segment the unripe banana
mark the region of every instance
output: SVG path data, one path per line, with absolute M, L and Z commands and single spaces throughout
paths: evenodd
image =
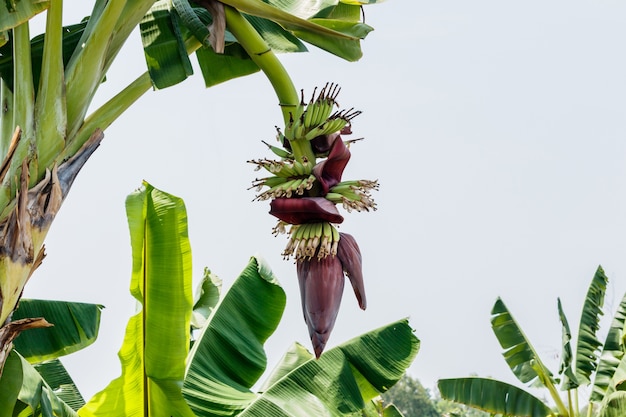
M 332 225 L 328 222 L 324 222 L 322 223 L 323 229 L 323 236 L 324 236 L 330 239 L 331 237 L 332 239 L 332 229 L 331 231 Z
M 272 152 L 281 158 L 288 158 L 292 157 L 292 154 L 286 150 L 282 148 L 281 148 L 271 145 L 264 141 L 262 141 Z
M 325 195 L 325 197 L 326 199 L 336 204 L 338 203 L 342 203 L 343 202 L 343 198 L 342 194 L 331 192 L 330 192 Z
M 311 106 L 313 107 L 313 114 L 311 122 L 310 128 L 316 128 L 319 124 L 323 122 L 324 118 L 320 116 L 321 114 L 321 106 L 318 98 L 318 100 L 314 102 L 313 102 Z
M 313 107 L 311 103 L 309 103 L 304 113 L 304 124 L 305 128 L 310 128 L 311 126 L 311 122 L 313 114 Z
M 263 184 L 261 184 L 267 186 L 270 188 L 280 185 L 286 182 L 287 181 L 287 177 L 283 177 L 273 176 L 274 177 L 270 177 L 263 179 L 262 178 Z
M 280 170 L 276 172 L 275 171 L 275 175 L 283 177 L 293 177 L 298 175 L 294 167 L 293 162 L 289 161 L 285 161 L 282 165 Z

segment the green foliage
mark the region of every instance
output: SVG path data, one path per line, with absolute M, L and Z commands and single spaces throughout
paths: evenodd
M 367 333 L 330 350 L 317 360 L 305 349 L 298 347 L 286 357 L 298 359 L 281 363 L 259 394 L 250 390 L 265 370 L 267 362 L 263 344 L 280 323 L 286 300 L 284 292 L 268 266 L 254 257 L 223 298 L 216 302 L 221 282 L 207 271 L 195 303 L 191 302 L 191 261 L 185 208 L 181 200 L 145 184 L 127 199 L 127 203 L 133 258 L 132 292 L 142 308 L 129 322 L 120 354 L 123 374 L 79 410 L 80 416 L 215 416 L 233 416 L 264 417 L 269 415 L 291 417 L 315 415 L 337 416 L 359 412 L 372 406 L 368 403 L 399 380 L 418 352 L 419 342 L 405 319 Z M 189 351 L 192 309 L 205 323 Z
M 54 326 L 34 329 L 21 333 L 14 342 L 14 348 L 26 359 L 30 362 L 41 362 L 54 359 L 67 354 L 75 352 L 93 343 L 98 335 L 102 305 L 44 300 L 22 299 L 18 308 L 13 315 L 13 320 L 31 317 L 43 317 Z
M 391 389 L 382 395 L 382 397 L 386 403 L 390 403 L 396 406 L 405 417 L 439 417 L 439 414 L 435 408 L 428 390 L 423 387 L 419 380 L 412 378 L 406 373 Z
M 531 383 L 546 388 L 555 404 L 559 415 L 565 417 L 579 416 L 577 394 L 571 391 L 591 384 L 591 378 L 595 373 L 595 381 L 589 401 L 591 407 L 596 408 L 597 402 L 602 402 L 601 413 L 611 404 L 620 408 L 621 400 L 613 396 L 626 376 L 624 328 L 626 305 L 626 294 L 616 312 L 601 354 L 599 349 L 604 345 L 597 339 L 597 334 L 608 280 L 602 268 L 598 267 L 587 292 L 582 310 L 576 342 L 576 352 L 572 351 L 572 335 L 559 298 L 557 307 L 562 329 L 562 358 L 558 373 L 563 379 L 562 390 L 568 391 L 568 402 L 566 406 L 554 384 L 556 380 L 544 364 L 501 299 L 497 300 L 492 311 L 492 328 L 504 350 L 503 355 L 512 371 L 522 383 Z M 547 416 L 554 412 L 542 401 L 523 390 L 500 381 L 482 378 L 457 378 L 438 381 L 441 397 L 495 413 L 524 416 Z
M 29 416 L 33 414 L 44 417 L 79 417 L 69 404 L 78 404 L 82 401 L 73 384 L 60 364 L 53 364 L 53 368 L 42 369 L 42 374 L 32 365 L 20 356 L 17 352 L 13 351 L 6 362 L 4 371 L 0 380 L 0 417 L 21 416 Z M 41 374 L 46 375 L 51 381 L 50 385 Z M 68 400 L 67 404 L 63 399 Z

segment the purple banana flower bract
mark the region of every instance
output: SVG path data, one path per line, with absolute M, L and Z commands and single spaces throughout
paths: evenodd
M 339 213 L 334 203 L 322 197 L 303 197 L 299 198 L 277 198 L 271 201 L 270 206 L 270 214 L 287 223 L 292 224 L 317 223 L 321 222 L 342 223 L 344 219 Z
M 316 357 L 319 358 L 325 347 L 335 322 L 339 310 L 344 287 L 344 278 L 342 266 L 338 256 L 328 256 L 322 259 L 315 258 L 302 260 L 297 262 L 297 271 L 301 293 L 304 318 L 308 328 Z
M 321 185 L 324 196 L 334 186 L 341 182 L 342 175 L 351 155 L 349 150 L 339 135 L 337 135 L 332 144 L 327 159 L 317 164 L 313 169 L 313 173 L 314 175 Z
M 346 233 L 340 233 L 340 239 L 338 245 L 337 256 L 341 263 L 344 272 L 350 280 L 359 305 L 362 310 L 365 310 L 367 305 L 365 293 L 362 269 L 362 258 L 360 250 L 353 236 Z
M 366 302 L 362 270 L 362 260 L 360 251 L 355 240 L 350 234 L 340 233 L 337 256 L 330 255 L 320 259 L 316 257 L 301 259 L 297 261 L 297 272 L 299 281 L 304 319 L 307 325 L 315 353 L 318 359 L 325 347 L 335 322 L 339 310 L 345 282 L 344 271 L 350 280 L 360 307 L 366 309 Z

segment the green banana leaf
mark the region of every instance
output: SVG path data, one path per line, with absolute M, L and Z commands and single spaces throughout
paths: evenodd
M 9 417 L 16 416 L 25 417 L 33 415 L 44 417 L 77 417 L 78 415 L 70 406 L 61 400 L 57 394 L 62 393 L 67 394 L 68 388 L 64 386 L 52 387 L 45 381 L 36 369 L 16 352 L 12 351 L 7 360 L 0 382 L 0 417 Z
M 563 375 L 564 379 L 563 380 L 562 389 L 566 390 L 575 387 L 571 385 L 572 382 L 576 383 L 577 379 L 573 369 L 573 353 L 571 343 L 572 336 L 569 324 L 565 314 L 563 310 L 560 298 L 558 298 L 557 303 L 558 313 L 562 328 L 562 344 L 561 363 L 559 369 L 559 374 Z
M 158 89 L 165 88 L 176 84 L 184 80 L 193 73 L 191 65 L 176 17 L 170 13 L 170 0 L 158 0 L 152 7 L 140 24 L 140 32 L 143 45 L 144 53 L 153 84 Z
M 33 365 L 48 385 L 62 401 L 75 411 L 83 406 L 85 402 L 74 382 L 59 359 L 44 362 Z
M 302 344 L 295 342 L 297 343 L 293 343 L 278 363 L 266 378 L 263 384 L 259 387 L 258 392 L 266 392 L 270 387 L 276 383 L 290 372 L 307 362 L 312 358 L 312 354 Z
M 595 376 L 592 393 L 590 397 L 590 401 L 602 401 L 605 397 L 607 393 L 614 391 L 616 382 L 615 378 L 617 371 L 624 359 L 624 329 L 626 322 L 626 293 L 620 303 L 614 316 L 605 340 Z M 626 367 L 625 363 L 622 367 Z
M 311 359 L 288 374 L 264 392 L 238 416 L 245 417 L 259 417 L 271 415 L 281 417 L 320 415 L 341 416 L 352 413 L 359 413 L 371 400 L 387 390 L 400 379 L 414 358 L 419 348 L 419 342 L 405 319 L 367 333 L 329 350 L 318 359 Z
M 119 354 L 122 365 L 122 375 L 93 397 L 79 412 L 80 416 L 171 416 L 190 417 L 194 416 L 182 397 L 181 389 L 190 339 L 189 329 L 192 306 L 191 275 L 191 252 L 188 238 L 186 210 L 181 199 L 158 190 L 144 182 L 142 187 L 127 198 L 126 206 L 131 236 L 133 267 L 131 282 L 131 293 L 141 305 L 141 310 L 129 320 L 123 344 Z
M 600 410 L 599 417 L 622 417 L 626 415 L 626 391 L 619 391 L 611 394 L 603 404 Z
M 0 32 L 2 32 L 15 27 L 26 22 L 36 15 L 47 9 L 50 2 L 43 0 L 7 0 L 0 2 Z
M 27 360 L 32 363 L 45 361 L 57 358 L 77 351 L 92 344 L 96 339 L 98 333 L 102 306 L 94 304 L 30 299 L 22 299 L 17 310 L 13 314 L 13 320 L 24 318 L 44 317 L 53 327 L 31 329 L 20 334 L 14 341 L 14 348 Z
M 313 356 L 305 347 L 298 343 L 294 343 L 277 364 L 266 380 L 259 389 L 259 392 L 262 393 L 266 391 L 284 377 L 305 363 L 313 359 Z M 365 408 L 362 411 L 362 417 L 402 417 L 402 413 L 392 404 L 385 406 L 381 397 L 375 397 L 370 402 L 366 402 Z
M 192 35 L 205 47 L 198 49 L 196 55 L 207 87 L 235 78 L 251 74 L 260 70 L 229 32 L 226 33 L 226 48 L 223 54 L 217 54 L 207 46 L 208 34 L 207 26 L 212 23 L 212 18 L 205 9 L 191 6 L 187 0 L 178 0 L 173 3 L 174 9 L 169 10 L 169 1 L 161 0 L 154 5 L 143 21 L 141 34 L 149 72 L 155 88 L 165 88 L 182 81 L 190 74 L 186 45 Z M 236 0 L 223 2 L 245 13 L 248 20 L 274 52 L 298 52 L 307 50 L 298 37 L 349 61 L 358 60 L 362 55 L 360 41 L 371 31 L 371 27 L 360 22 L 360 7 L 351 5 L 341 4 L 329 0 L 315 1 L 272 0 L 267 2 L 257 0 Z M 180 30 L 175 29 L 180 22 Z
M 600 327 L 600 316 L 603 314 L 602 309 L 604 302 L 604 298 L 608 280 L 601 266 L 598 266 L 587 293 L 583 307 L 579 326 L 576 350 L 575 369 L 576 381 L 569 384 L 564 384 L 569 388 L 575 388 L 579 385 L 586 385 L 590 383 L 591 374 L 596 371 L 600 348 L 602 344 L 597 337 L 597 333 Z
M 211 314 L 218 303 L 220 298 L 220 294 L 222 286 L 222 281 L 218 276 L 214 274 L 207 268 L 205 268 L 203 278 L 196 291 L 191 320 L 192 329 L 199 329 L 204 327 L 207 319 Z
M 361 336 L 326 352 L 319 360 L 300 346 L 295 345 L 263 386 L 258 396 L 248 389 L 257 381 L 265 365 L 260 341 L 265 337 L 265 333 L 243 337 L 252 331 L 246 323 L 241 323 L 238 315 L 245 314 L 251 317 L 260 316 L 255 309 L 277 304 L 268 299 L 264 292 L 237 292 L 235 297 L 229 292 L 217 309 L 203 334 L 194 345 L 183 391 L 186 399 L 197 415 L 282 416 L 337 415 L 361 412 L 369 401 L 392 386 L 402 375 L 417 353 L 419 342 L 405 320 L 394 323 Z M 233 288 L 258 281 L 269 289 L 276 290 L 263 281 L 267 279 L 262 272 L 254 278 L 254 270 L 264 271 L 253 264 L 246 269 Z M 257 308 L 255 300 L 250 312 L 242 312 L 257 298 L 265 300 Z M 234 302 L 238 303 L 236 311 L 231 311 L 229 305 Z M 255 338 L 260 343 L 251 343 L 251 337 Z
M 464 404 L 490 413 L 511 416 L 540 417 L 549 417 L 553 411 L 539 399 L 525 391 L 512 385 L 503 382 L 485 378 L 470 377 L 468 378 L 442 379 L 438 380 L 438 386 L 441 396 L 446 399 Z
M 517 378 L 524 383 L 528 383 L 538 378 L 543 384 L 544 380 L 553 382 L 552 376 L 550 372 L 540 359 L 536 351 L 530 343 L 521 329 L 510 313 L 503 301 L 499 297 L 491 310 L 491 319 L 492 329 L 500 344 L 504 350 L 503 355 L 509 366 Z
M 183 393 L 191 409 L 198 415 L 206 415 L 210 413 L 221 415 L 235 415 L 257 397 L 250 390 L 266 368 L 267 360 L 262 345 L 275 330 L 282 316 L 286 301 L 285 293 L 266 264 L 253 257 L 247 266 L 218 305 L 196 341 L 190 353 L 189 364 L 183 387 Z

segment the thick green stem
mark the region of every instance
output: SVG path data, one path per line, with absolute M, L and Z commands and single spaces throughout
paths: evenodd
M 289 75 L 280 61 L 264 40 L 254 28 L 236 9 L 225 5 L 226 26 L 229 30 L 267 77 L 272 85 L 277 95 L 283 116 L 285 126 L 289 124 L 301 100 Z M 290 141 L 295 158 L 301 161 L 305 160 L 315 162 L 315 155 L 308 141 Z
M 97 128 L 104 130 L 123 113 L 145 93 L 152 87 L 149 73 L 145 72 L 120 92 L 86 118 L 80 129 L 75 136 L 68 142 L 64 151 L 59 157 L 57 162 L 60 162 L 74 155 L 84 144 Z

